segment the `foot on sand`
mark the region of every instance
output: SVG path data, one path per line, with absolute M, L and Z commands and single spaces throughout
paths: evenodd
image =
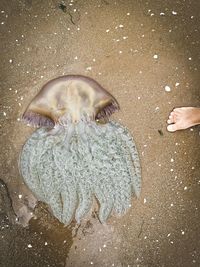
M 200 124 L 200 108 L 190 107 L 182 107 L 180 108 L 176 108 L 171 112 L 167 121 L 168 124 L 167 129 L 169 132 L 174 132 L 178 130 L 182 130 Z

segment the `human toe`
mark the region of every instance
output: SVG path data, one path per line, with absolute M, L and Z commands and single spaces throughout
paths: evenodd
M 167 121 L 168 124 L 174 123 L 175 121 L 175 117 L 173 112 L 171 112 Z
M 178 130 L 178 128 L 176 124 L 171 124 L 167 126 L 167 130 L 170 132 L 176 132 L 174 131 Z

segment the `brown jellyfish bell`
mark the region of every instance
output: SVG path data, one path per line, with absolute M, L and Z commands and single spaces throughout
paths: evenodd
M 69 224 L 74 217 L 78 223 L 91 209 L 95 198 L 99 206 L 99 219 L 103 224 L 112 212 L 121 215 L 125 213 L 131 205 L 133 193 L 138 197 L 141 190 L 141 175 L 139 159 L 136 147 L 132 137 L 126 128 L 122 126 L 118 123 L 110 120 L 110 115 L 119 109 L 119 105 L 116 99 L 94 80 L 88 77 L 77 75 L 67 75 L 52 80 L 45 84 L 29 105 L 23 115 L 23 119 L 26 123 L 39 128 L 32 134 L 23 147 L 20 157 L 20 170 L 25 182 L 40 202 L 42 201 L 49 205 L 55 217 L 65 224 Z

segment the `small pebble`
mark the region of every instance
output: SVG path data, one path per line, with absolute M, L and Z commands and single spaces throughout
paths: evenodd
M 171 90 L 171 89 L 167 84 L 165 87 L 165 91 L 168 92 L 172 91 Z

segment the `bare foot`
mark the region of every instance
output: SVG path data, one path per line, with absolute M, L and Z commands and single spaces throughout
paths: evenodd
M 178 130 L 182 130 L 200 124 L 200 108 L 190 107 L 182 107 L 180 108 L 176 108 L 171 112 L 167 121 L 168 124 L 167 129 L 169 132 L 174 132 Z

